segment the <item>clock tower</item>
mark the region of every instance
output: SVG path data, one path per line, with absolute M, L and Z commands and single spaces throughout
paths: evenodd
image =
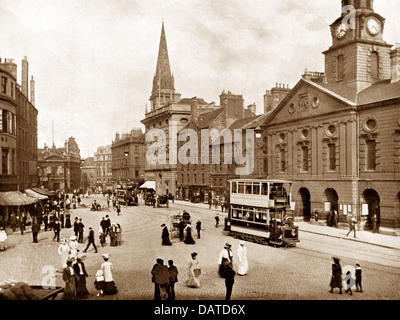
M 385 18 L 374 12 L 373 5 L 373 0 L 342 0 L 342 15 L 330 25 L 332 40 L 332 46 L 326 51 L 322 53 L 325 55 L 325 73 L 328 83 L 333 84 L 344 84 L 357 91 L 361 90 L 376 82 L 383 80 L 390 79 L 390 53 L 392 45 L 386 43 L 383 39 L 383 34 L 385 22 Z

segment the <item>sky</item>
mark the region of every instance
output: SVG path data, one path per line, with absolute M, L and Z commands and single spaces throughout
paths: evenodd
M 62 147 L 66 139 L 74 137 L 81 151 L 81 158 L 92 156 L 99 146 L 111 145 L 116 133 L 127 133 L 135 127 L 145 128 L 141 123 L 151 93 L 153 76 L 155 72 L 162 21 L 164 21 L 171 68 L 174 75 L 176 91 L 184 98 L 198 97 L 219 104 L 219 96 L 223 90 L 243 95 L 245 106 L 255 103 L 257 107 L 257 115 L 263 113 L 263 98 L 265 91 L 280 83 L 294 87 L 306 68 L 311 71 L 324 72 L 324 57 L 322 53 L 330 47 L 332 41 L 329 26 L 341 15 L 341 0 L 333 0 L 110 0 L 0 0 L 0 57 L 13 59 L 18 66 L 18 83 L 21 83 L 21 60 L 26 56 L 29 63 L 29 79 L 32 75 L 35 80 L 35 105 L 39 112 L 38 121 L 38 147 L 52 146 L 53 138 L 56 147 Z M 374 11 L 386 18 L 384 39 L 391 44 L 400 43 L 400 25 L 397 21 L 400 14 L 400 0 L 375 0 Z M 54 122 L 54 137 L 51 131 Z

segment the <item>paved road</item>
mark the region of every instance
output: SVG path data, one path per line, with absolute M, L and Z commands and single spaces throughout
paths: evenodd
M 117 295 L 101 299 L 118 299 L 151 300 L 153 296 L 153 285 L 151 281 L 150 271 L 157 257 L 166 260 L 173 259 L 179 270 L 179 280 L 176 286 L 177 299 L 194 300 L 223 300 L 225 292 L 224 281 L 217 274 L 217 260 L 224 243 L 231 242 L 235 254 L 239 240 L 228 236 L 221 227 L 216 229 L 214 217 L 217 211 L 201 207 L 186 206 L 181 203 L 174 203 L 168 209 L 147 207 L 142 204 L 138 207 L 122 207 L 122 215 L 118 217 L 115 210 L 105 210 L 101 212 L 92 212 L 86 208 L 71 210 L 72 217 L 82 217 L 86 236 L 90 225 L 95 229 L 98 247 L 97 231 L 102 216 L 109 214 L 112 221 L 120 223 L 123 229 L 123 245 L 118 247 L 110 247 L 108 243 L 96 253 L 91 248 L 87 254 L 85 262 L 89 275 L 88 288 L 92 295 L 89 299 L 95 299 L 94 275 L 102 262 L 101 253 L 110 253 L 114 268 L 114 279 L 120 291 Z M 242 300 L 301 299 L 319 300 L 324 299 L 336 299 L 340 300 L 353 299 L 400 299 L 400 251 L 305 232 L 300 234 L 301 242 L 294 248 L 285 249 L 247 243 L 250 268 L 249 275 L 242 277 L 236 276 L 232 298 Z M 39 233 L 39 244 L 33 244 L 30 232 L 22 236 L 17 232 L 9 237 L 10 247 L 7 251 L 0 253 L 0 279 L 14 279 L 32 284 L 40 284 L 45 275 L 42 271 L 43 266 L 50 265 L 60 268 L 60 259 L 57 253 L 58 243 L 52 240 L 52 231 Z M 203 227 L 201 240 L 194 236 L 196 245 L 186 245 L 174 237 L 172 247 L 161 247 L 161 223 L 170 224 L 170 216 L 184 209 L 190 212 L 194 221 L 201 218 Z M 364 276 L 363 282 L 364 292 L 350 295 L 329 294 L 329 285 L 332 255 L 342 257 L 342 267 L 359 262 L 363 268 Z M 202 270 L 201 288 L 193 289 L 185 286 L 187 264 L 193 251 L 197 251 Z M 84 205 L 96 199 L 105 206 L 106 202 L 102 196 L 96 195 L 83 200 Z M 72 233 L 72 229 L 63 229 L 60 235 L 69 237 Z M 57 285 L 64 285 L 58 272 L 56 280 Z

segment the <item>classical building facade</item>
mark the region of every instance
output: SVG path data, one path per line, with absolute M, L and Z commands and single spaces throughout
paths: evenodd
M 82 164 L 80 154 L 80 150 L 74 137 L 71 137 L 65 141 L 63 148 L 56 148 L 54 144 L 51 149 L 46 146 L 42 149 L 38 149 L 38 165 L 40 186 L 52 190 L 56 191 L 58 190 L 68 192 L 73 192 L 81 187 L 81 168 Z
M 115 139 L 112 143 L 111 148 L 112 164 L 111 168 L 113 189 L 115 189 L 117 185 L 129 183 L 136 184 L 140 184 L 144 183 L 145 169 L 145 160 L 146 162 L 145 153 L 146 152 L 144 135 L 141 128 L 135 128 L 130 131 L 130 133 L 124 134 L 116 133 Z
M 0 175 L 0 191 L 24 190 L 32 187 L 36 187 L 38 182 L 37 169 L 37 161 L 38 157 L 37 146 L 37 134 L 38 128 L 37 121 L 38 111 L 35 107 L 35 89 L 33 77 L 30 83 L 30 98 L 29 95 L 29 81 L 28 62 L 26 56 L 22 61 L 22 68 L 21 75 L 22 82 L 20 86 L 17 82 L 17 65 L 10 59 L 0 60 L 0 146 L 1 152 Z
M 99 146 L 94 154 L 94 164 L 96 168 L 96 186 L 98 191 L 103 192 L 107 190 L 112 190 L 112 157 L 111 146 Z
M 345 13 L 331 24 L 332 45 L 325 53 L 325 73 L 306 72 L 302 78 L 264 122 L 262 126 L 262 140 L 265 177 L 292 180 L 294 184 L 294 196 L 297 214 L 309 220 L 317 210 L 321 221 L 326 219 L 331 210 L 338 210 L 340 222 L 347 222 L 350 217 L 355 216 L 361 228 L 371 229 L 375 213 L 381 227 L 400 228 L 400 48 L 386 43 L 383 38 L 385 19 L 373 10 L 373 1 L 362 0 L 356 1 L 342 1 L 342 6 L 351 5 L 355 6 L 354 29 L 345 23 Z
M 97 172 L 94 160 L 94 157 L 88 157 L 82 161 L 81 172 L 81 187 L 83 191 L 90 190 L 90 192 L 94 192 L 96 190 L 97 176 Z
M 171 158 L 175 158 L 175 154 L 170 157 L 170 150 L 174 150 L 175 146 L 170 145 L 170 140 L 174 141 L 177 134 L 180 130 L 188 124 L 192 115 L 196 113 L 200 113 L 216 109 L 215 103 L 208 103 L 201 99 L 196 97 L 189 99 L 181 99 L 181 94 L 176 93 L 174 77 L 171 72 L 166 39 L 164 26 L 164 22 L 162 26 L 156 70 L 153 80 L 153 85 L 150 100 L 150 110 L 146 110 L 145 117 L 141 122 L 145 125 L 145 136 L 154 129 L 158 129 L 164 132 L 163 136 L 158 143 L 162 144 L 163 151 L 166 155 L 166 161 L 156 161 L 156 163 L 151 163 L 146 160 L 145 177 L 145 181 L 155 181 L 156 192 L 161 195 L 170 193 L 176 196 L 177 188 L 177 161 Z M 153 141 L 146 141 L 146 151 L 157 156 L 157 151 L 152 152 Z

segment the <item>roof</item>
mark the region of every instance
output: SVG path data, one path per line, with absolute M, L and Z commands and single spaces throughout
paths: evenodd
M 42 200 L 48 199 L 48 196 L 44 195 L 41 194 L 34 191 L 30 189 L 26 189 L 25 192 L 27 196 L 37 199 Z
M 0 192 L 0 205 L 7 206 L 20 206 L 29 205 L 37 202 L 38 200 L 35 198 L 29 197 L 19 191 L 8 191 L 6 192 Z
M 248 124 L 256 119 L 258 117 L 253 115 L 252 117 L 242 118 L 244 119 L 239 119 L 235 121 L 230 125 L 228 129 L 230 130 L 241 129 Z
M 36 188 L 35 187 L 31 188 L 33 191 L 46 196 L 54 196 L 55 194 L 55 192 L 53 191 L 49 191 L 48 189 L 40 188 Z
M 224 108 L 218 108 L 218 109 L 208 112 L 200 114 L 197 118 L 196 121 L 198 125 L 199 129 L 208 128 L 212 121 L 217 117 L 223 112 L 224 112 Z
M 385 80 L 376 83 L 360 91 L 357 96 L 357 104 L 360 105 L 368 104 L 376 102 L 394 99 L 396 98 L 400 98 L 400 81 L 394 82 L 392 84 L 390 80 Z
M 264 114 L 256 116 L 257 117 L 250 122 L 242 127 L 242 129 L 255 129 L 260 128 L 260 127 L 268 117 L 271 113 L 273 111 L 271 111 Z

